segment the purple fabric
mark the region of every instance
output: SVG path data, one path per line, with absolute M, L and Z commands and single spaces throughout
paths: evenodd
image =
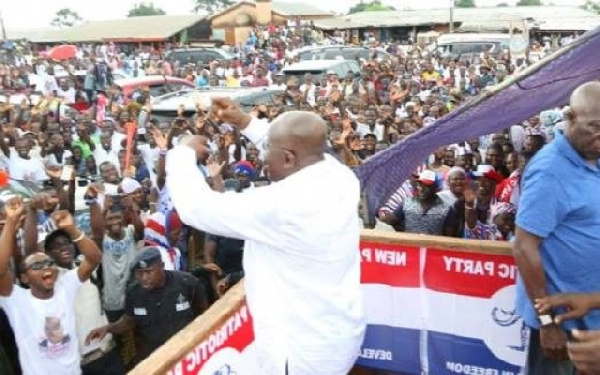
M 585 34 L 564 48 L 570 50 L 563 55 L 552 60 L 548 59 L 539 63 L 543 65 L 538 71 L 520 80 L 489 98 L 471 106 L 461 106 L 445 117 L 424 128 L 390 148 L 370 158 L 358 168 L 357 173 L 369 202 L 369 211 L 373 214 L 410 175 L 417 165 L 421 164 L 426 157 L 439 147 L 493 133 L 522 122 L 544 110 L 561 105 L 566 105 L 573 90 L 581 84 L 600 78 L 600 27 Z

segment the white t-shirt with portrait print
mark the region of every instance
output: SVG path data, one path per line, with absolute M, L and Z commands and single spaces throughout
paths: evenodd
M 81 374 L 79 347 L 75 322 L 75 300 L 76 292 L 82 284 L 78 276 L 77 269 L 68 272 L 56 281 L 52 298 L 45 300 L 34 297 L 29 290 L 16 285 L 13 288 L 10 296 L 4 297 L 0 296 L 0 305 L 4 310 L 14 331 L 19 352 L 19 359 L 24 375 L 43 375 L 52 374 L 77 375 Z

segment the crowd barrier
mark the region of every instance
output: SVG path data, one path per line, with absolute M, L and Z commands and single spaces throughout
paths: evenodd
M 514 309 L 514 283 L 517 272 L 508 244 L 504 242 L 481 241 L 366 230 L 361 235 L 362 282 L 369 326 L 354 374 L 367 375 L 400 373 L 405 374 L 464 374 L 515 375 L 523 372 L 528 341 L 527 331 Z M 243 282 L 233 288 L 207 311 L 130 372 L 132 375 L 184 375 L 193 374 L 226 375 L 258 374 L 252 368 L 252 320 L 245 303 Z

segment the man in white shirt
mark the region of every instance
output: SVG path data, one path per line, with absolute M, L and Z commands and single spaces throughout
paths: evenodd
M 304 82 L 299 88 L 301 92 L 305 95 L 306 101 L 308 104 L 314 107 L 316 104 L 316 87 L 313 82 L 313 78 L 310 73 L 306 73 L 304 77 Z
M 14 249 L 14 238 L 24 211 L 24 206 L 21 198 L 12 198 L 5 206 L 6 222 L 0 237 L 0 307 L 5 310 L 16 336 L 20 362 L 24 374 L 33 375 L 55 374 L 76 375 L 81 373 L 79 349 L 75 321 L 75 295 L 82 283 L 88 280 L 101 259 L 101 252 L 94 243 L 75 227 L 73 217 L 66 211 L 58 211 L 52 215 L 58 227 L 66 232 L 71 239 L 79 245 L 84 258 L 79 268 L 69 271 L 57 280 L 58 272 L 54 260 L 44 253 L 36 252 L 26 257 L 20 268 L 21 279 L 30 286 L 29 290 L 13 284 L 15 276 L 9 266 Z
M 198 159 L 205 161 L 209 154 L 207 139 L 201 136 L 187 137 L 167 155 L 167 186 L 176 209 L 185 224 L 213 234 L 245 240 L 244 264 L 247 301 L 254 318 L 256 352 L 261 374 L 324 375 L 346 375 L 354 364 L 364 336 L 365 322 L 360 289 L 360 267 L 359 250 L 360 228 L 357 208 L 360 196 L 359 182 L 350 170 L 325 153 L 327 126 L 317 115 L 307 112 L 288 112 L 269 124 L 253 118 L 244 113 L 229 99 L 213 99 L 214 112 L 223 121 L 236 126 L 260 149 L 269 141 L 264 160 L 274 184 L 258 189 L 249 189 L 241 193 L 220 193 L 211 190 L 196 165 Z M 212 164 L 210 176 L 218 179 L 222 166 Z
M 270 85 L 270 89 L 275 90 L 284 90 L 286 89 L 286 85 L 283 81 L 283 73 L 279 72 L 274 75 L 274 78 L 272 84 Z
M 10 151 L 9 168 L 11 178 L 16 180 L 35 181 L 42 181 L 48 179 L 44 166 L 41 160 L 30 155 L 31 149 L 30 141 L 26 138 L 20 138 L 15 143 L 15 149 Z

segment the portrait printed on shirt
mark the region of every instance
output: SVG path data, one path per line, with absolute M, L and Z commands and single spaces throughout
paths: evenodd
M 57 358 L 62 356 L 69 351 L 69 348 L 71 344 L 71 337 L 63 329 L 60 318 L 56 317 L 46 317 L 45 319 L 44 332 L 38 344 L 40 349 L 40 352 L 44 354 L 49 358 Z

